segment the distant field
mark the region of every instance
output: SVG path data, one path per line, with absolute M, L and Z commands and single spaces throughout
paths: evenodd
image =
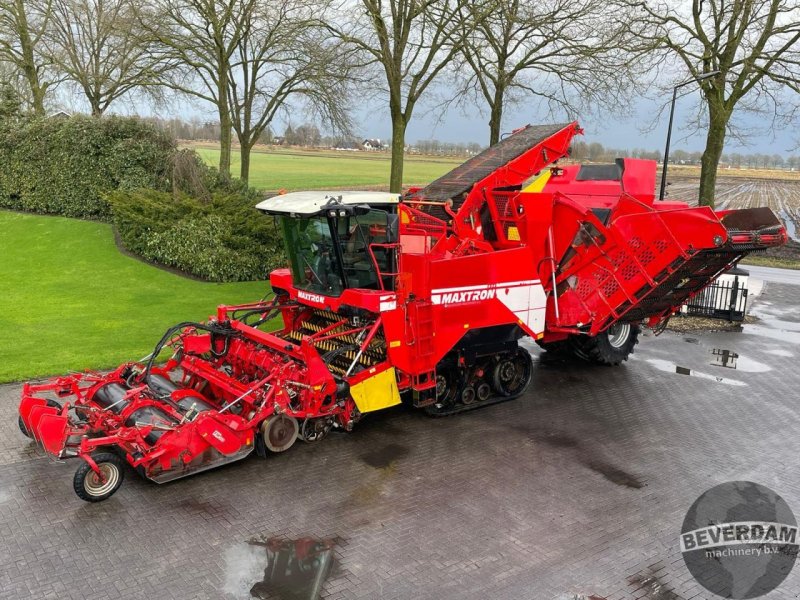
M 719 178 L 740 178 L 800 181 L 800 171 L 794 171 L 771 169 L 763 169 L 731 168 L 721 167 L 718 174 Z M 700 170 L 700 166 L 678 165 L 669 164 L 668 170 L 671 175 L 693 178 L 699 178 Z
M 3 292 L 0 301 L 3 326 L 0 330 L 0 383 L 88 368 L 108 368 L 129 360 L 137 360 L 149 353 L 168 326 L 187 320 L 204 320 L 216 311 L 217 304 L 250 302 L 260 299 L 269 289 L 265 281 L 222 284 L 194 281 L 164 271 L 121 254 L 114 243 L 111 228 L 108 224 L 56 217 L 39 216 L 0 211 L 0 280 Z
M 258 189 L 273 190 L 285 189 L 291 191 L 301 189 L 387 187 L 390 169 L 388 153 L 378 153 L 335 151 L 270 150 L 266 151 L 254 151 L 251 156 L 251 167 L 250 184 Z M 428 157 L 408 156 L 405 161 L 404 185 L 424 184 L 434 180 L 465 160 L 461 158 Z M 191 145 L 209 165 L 217 165 L 219 160 L 219 149 L 202 145 Z M 238 176 L 240 165 L 239 152 L 235 150 L 232 159 L 232 173 Z
M 800 180 L 774 180 L 757 178 L 730 177 L 726 174 L 718 178 L 716 189 L 716 209 L 752 208 L 762 206 L 770 207 L 786 226 L 789 235 L 792 239 L 800 241 Z M 668 197 L 696 203 L 698 199 L 698 181 L 697 177 L 669 176 Z

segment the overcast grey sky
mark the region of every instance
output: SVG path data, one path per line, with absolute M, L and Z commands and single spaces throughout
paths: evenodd
M 666 135 L 668 111 L 664 110 L 653 129 L 649 130 L 661 106 L 658 102 L 642 98 L 637 102 L 633 113 L 625 118 L 591 115 L 577 116 L 578 120 L 585 131 L 584 142 L 599 142 L 608 147 L 627 149 L 642 148 L 650 150 L 663 149 Z M 423 101 L 416 109 L 407 130 L 406 141 L 411 144 L 423 139 L 436 139 L 446 142 L 477 142 L 484 146 L 488 141 L 488 115 L 480 113 L 478 108 L 464 109 L 452 106 L 441 120 L 438 113 Z M 746 136 L 750 144 L 743 146 L 730 136 L 726 139 L 725 152 L 758 153 L 787 155 L 799 153 L 800 131 L 783 128 L 771 133 L 759 125 L 758 116 L 739 113 L 739 121 L 753 132 Z M 689 136 L 691 119 L 696 116 L 699 98 L 697 91 L 677 99 L 672 148 L 693 151 L 702 151 L 705 141 L 705 129 Z M 376 99 L 354 113 L 354 132 L 357 136 L 386 139 L 391 138 L 391 122 L 386 105 Z M 563 122 L 570 120 L 566 115 L 550 115 L 533 105 L 527 108 L 517 105 L 506 110 L 503 122 L 504 132 L 528 124 Z M 211 120 L 216 119 L 216 111 L 209 106 L 178 100 L 156 112 L 161 117 L 179 116 L 183 118 L 198 117 Z M 154 112 L 142 102 L 123 102 L 116 106 L 117 112 L 150 115 Z M 297 126 L 308 120 L 301 112 L 290 113 L 291 124 Z M 286 129 L 286 120 L 274 123 L 273 130 L 279 135 Z M 73 110 L 83 110 L 77 98 L 69 108 Z
M 663 149 L 669 113 L 664 111 L 655 128 L 648 132 L 643 130 L 648 129 L 661 106 L 656 102 L 643 99 L 638 104 L 636 112 L 626 119 L 592 116 L 576 117 L 585 131 L 584 140 L 588 142 L 599 142 L 608 147 L 627 148 Z M 486 145 L 488 138 L 488 117 L 475 109 L 465 116 L 459 108 L 451 109 L 441 123 L 432 115 L 425 115 L 424 106 L 413 117 L 408 129 L 406 139 L 412 143 L 420 139 L 432 138 L 452 142 L 477 142 Z M 769 133 L 762 129 L 748 136 L 749 145 L 744 147 L 729 136 L 725 148 L 726 152 L 782 154 L 800 153 L 796 147 L 800 136 L 800 132 L 785 130 Z M 677 100 L 672 145 L 672 149 L 702 150 L 705 143 L 705 130 L 687 137 L 689 123 L 696 114 L 698 99 L 690 94 Z M 376 105 L 358 116 L 358 132 L 367 137 L 389 138 L 391 134 L 391 123 L 386 110 Z M 552 117 L 532 108 L 529 112 L 519 106 L 507 112 L 503 122 L 505 131 L 530 123 L 560 122 L 568 120 L 567 115 Z M 741 122 L 748 128 L 758 128 L 758 119 L 752 115 L 741 115 Z

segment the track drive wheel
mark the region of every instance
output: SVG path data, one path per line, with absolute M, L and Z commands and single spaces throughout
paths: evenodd
M 576 343 L 576 354 L 586 359 L 596 363 L 611 366 L 616 366 L 627 360 L 630 354 L 634 353 L 634 348 L 638 341 L 640 328 L 637 324 L 629 323 L 616 323 L 605 331 L 593 337 L 585 337 Z
M 436 381 L 436 405 L 449 406 L 454 404 L 459 395 L 461 384 L 462 375 L 458 369 L 454 367 L 437 368 Z
M 500 396 L 508 399 L 517 397 L 524 392 L 531 380 L 532 374 L 532 361 L 529 351 L 519 347 L 514 353 L 502 357 L 495 366 L 493 373 L 493 381 L 495 392 Z
M 261 438 L 267 450 L 277 453 L 286 451 L 292 446 L 298 437 L 299 431 L 299 425 L 297 420 L 293 417 L 281 414 L 271 416 L 264 421 L 261 427 Z
M 124 467 L 122 459 L 115 454 L 107 452 L 98 452 L 91 455 L 102 475 L 97 475 L 88 462 L 82 460 L 80 465 L 76 471 L 73 480 L 73 487 L 76 494 L 83 500 L 89 502 L 98 502 L 108 499 L 118 490 L 124 479 Z

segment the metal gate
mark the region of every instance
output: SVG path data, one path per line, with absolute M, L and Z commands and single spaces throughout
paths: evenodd
M 746 309 L 748 291 L 746 283 L 748 277 L 740 277 L 736 275 L 732 277 L 721 277 L 686 303 L 685 314 L 710 318 L 724 319 L 733 322 L 740 322 L 744 320 Z

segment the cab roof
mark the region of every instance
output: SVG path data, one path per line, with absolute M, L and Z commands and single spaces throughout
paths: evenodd
M 256 205 L 257 209 L 271 215 L 312 216 L 319 214 L 330 208 L 329 204 L 356 205 L 391 205 L 399 203 L 400 195 L 395 193 L 370 191 L 319 191 L 307 191 L 293 192 L 275 196 L 264 200 Z

